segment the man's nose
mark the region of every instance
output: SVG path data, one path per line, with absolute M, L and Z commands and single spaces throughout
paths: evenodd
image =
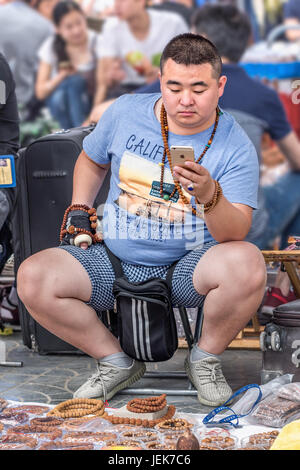
M 188 106 L 192 105 L 194 101 L 193 100 L 192 92 L 189 90 L 182 90 L 181 96 L 180 97 L 180 101 L 183 106 Z

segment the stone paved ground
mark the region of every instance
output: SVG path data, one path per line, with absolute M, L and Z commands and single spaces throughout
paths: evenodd
M 15 333 L 11 336 L 0 338 L 5 340 L 7 351 L 7 361 L 23 361 L 23 367 L 8 367 L 0 366 L 0 397 L 24 402 L 31 401 L 52 404 L 57 404 L 62 401 L 72 398 L 72 393 L 94 372 L 95 366 L 94 360 L 87 356 L 65 355 L 46 355 L 42 356 L 30 350 L 23 345 L 21 333 Z M 222 357 L 223 372 L 232 388 L 236 390 L 242 386 L 251 383 L 260 383 L 261 351 L 237 350 L 226 350 Z M 140 397 L 144 388 L 164 388 L 172 390 L 180 388 L 188 390 L 189 384 L 187 379 L 173 379 L 143 378 L 133 386 L 141 389 Z M 168 404 L 174 404 L 180 412 L 203 413 L 209 412 L 209 408 L 199 404 L 196 396 L 182 396 L 168 395 Z M 147 370 L 152 371 L 157 370 L 158 366 L 160 371 L 184 371 L 183 365 L 187 350 L 179 349 L 171 360 L 158 364 L 147 364 Z M 134 396 L 121 393 L 108 402 L 111 407 L 121 407 Z

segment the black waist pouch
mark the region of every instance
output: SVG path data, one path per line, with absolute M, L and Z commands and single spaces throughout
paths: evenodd
M 170 359 L 178 348 L 178 343 L 177 330 L 171 300 L 171 282 L 172 276 L 176 263 L 171 266 L 168 271 L 166 280 L 158 278 L 152 278 L 146 281 L 140 282 L 129 282 L 123 272 L 120 260 L 106 247 L 107 253 L 114 269 L 116 276 L 113 286 L 113 294 L 115 298 L 118 323 L 118 333 L 120 344 L 124 352 L 134 359 L 147 362 L 158 362 Z

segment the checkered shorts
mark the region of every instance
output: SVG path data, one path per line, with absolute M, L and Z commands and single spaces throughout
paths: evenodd
M 98 312 L 113 308 L 114 298 L 112 293 L 113 283 L 115 279 L 114 271 L 103 244 L 97 244 L 91 246 L 86 250 L 70 245 L 65 245 L 58 247 L 67 251 L 79 261 L 88 273 L 92 286 L 92 292 L 90 300 L 86 303 Z M 189 253 L 179 260 L 174 270 L 172 280 L 172 301 L 174 306 L 197 307 L 201 306 L 204 300 L 204 296 L 198 294 L 194 287 L 192 278 L 196 265 L 206 251 L 218 243 L 214 241 L 205 244 L 201 247 L 189 252 Z M 153 266 L 133 265 L 122 261 L 122 266 L 124 273 L 130 282 L 141 282 L 153 277 L 166 278 L 166 274 L 170 265 L 158 266 Z

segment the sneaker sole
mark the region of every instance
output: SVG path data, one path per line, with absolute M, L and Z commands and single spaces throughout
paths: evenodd
M 126 380 L 116 385 L 106 396 L 106 400 L 108 400 L 112 398 L 117 392 L 131 385 L 142 377 L 146 371 L 146 367 L 143 363 L 143 365 L 134 375 L 130 377 Z M 89 397 L 104 401 L 104 396 L 95 396 L 93 397 Z
M 226 400 L 225 400 L 221 402 L 212 402 L 207 400 L 203 398 L 202 397 L 198 392 L 197 394 L 199 402 L 202 404 L 212 407 L 214 407 L 222 405 Z M 190 381 L 197 390 L 197 387 L 195 387 L 192 377 L 192 376 L 187 360 L 185 363 L 185 369 L 188 377 Z M 231 402 L 227 403 L 230 404 Z

